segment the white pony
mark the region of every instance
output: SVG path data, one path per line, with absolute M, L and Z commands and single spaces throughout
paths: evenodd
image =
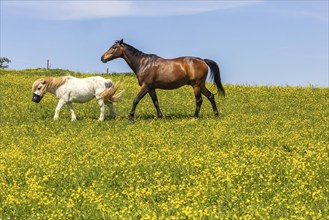
M 57 78 L 52 77 L 46 78 L 41 78 L 35 81 L 32 87 L 33 96 L 32 99 L 33 102 L 39 103 L 47 91 L 53 94 L 59 99 L 59 101 L 55 111 L 54 120 L 58 119 L 60 110 L 62 106 L 66 103 L 71 112 L 71 119 L 72 121 L 76 120 L 76 116 L 73 109 L 72 102 L 83 103 L 89 101 L 95 97 L 97 101 L 100 106 L 100 115 L 99 120 L 103 121 L 105 118 L 105 109 L 104 104 L 108 106 L 110 110 L 110 117 L 113 118 L 116 116 L 112 102 L 115 102 L 120 100 L 123 91 L 117 93 L 118 89 L 114 84 L 111 79 L 106 79 L 102 77 L 98 76 L 83 78 L 82 79 L 71 76 L 66 76 Z

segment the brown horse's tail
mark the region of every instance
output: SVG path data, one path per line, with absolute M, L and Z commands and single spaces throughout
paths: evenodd
M 116 102 L 121 100 L 122 94 L 125 91 L 123 90 L 119 91 L 119 87 L 118 84 L 112 84 L 112 86 L 108 88 L 107 88 L 101 93 L 100 94 L 100 98 L 107 101 Z
M 210 68 L 211 75 L 210 75 L 212 80 L 214 81 L 214 84 L 217 88 L 218 93 L 223 95 L 224 97 L 225 95 L 225 91 L 223 86 L 221 82 L 220 73 L 220 71 L 218 66 L 216 62 L 212 60 L 208 59 L 204 59 L 204 60 Z

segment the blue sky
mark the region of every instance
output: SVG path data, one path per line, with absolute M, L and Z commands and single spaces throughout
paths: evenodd
M 153 53 L 166 58 L 170 58 L 189 55 L 215 60 L 219 64 L 223 82 L 232 84 L 273 85 L 312 85 L 328 87 L 328 63 L 329 57 L 328 46 L 328 1 L 228 1 L 11 1 L 1 0 L 1 56 L 11 59 L 10 68 L 19 69 L 45 67 L 48 58 L 52 68 L 59 68 L 91 73 L 104 73 L 108 67 L 110 72 L 132 72 L 124 60 L 118 59 L 105 64 L 100 61 L 101 55 L 117 40 L 124 38 L 125 42 L 146 53 Z

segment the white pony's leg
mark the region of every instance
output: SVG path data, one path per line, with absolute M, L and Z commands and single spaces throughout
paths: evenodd
M 54 120 L 58 120 L 59 116 L 59 114 L 60 110 L 65 103 L 66 102 L 62 99 L 60 99 L 57 106 L 55 110 Z
M 110 117 L 111 119 L 115 119 L 116 115 L 113 104 L 112 102 L 106 101 L 105 104 L 109 107 L 110 113 Z
M 76 119 L 76 114 L 75 113 L 71 102 L 68 102 L 67 105 L 69 109 L 71 112 L 71 121 L 75 121 Z
M 100 107 L 100 114 L 99 121 L 103 121 L 105 118 L 105 113 L 104 100 L 102 99 L 97 99 L 97 101 Z

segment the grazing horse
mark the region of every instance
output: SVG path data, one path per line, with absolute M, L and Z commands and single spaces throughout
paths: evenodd
M 38 103 L 39 103 L 47 91 L 55 95 L 59 100 L 58 104 L 55 111 L 54 120 L 58 119 L 60 110 L 62 106 L 66 103 L 71 112 L 71 119 L 72 121 L 76 120 L 76 116 L 73 109 L 72 102 L 84 103 L 96 97 L 98 104 L 99 104 L 101 113 L 100 114 L 99 120 L 103 121 L 105 118 L 105 111 L 104 104 L 108 106 L 110 110 L 110 117 L 115 119 L 115 113 L 114 108 L 112 103 L 120 100 L 122 92 L 117 92 L 118 88 L 114 86 L 114 84 L 111 79 L 106 79 L 102 77 L 98 76 L 91 77 L 85 78 L 80 79 L 72 76 L 63 76 L 65 77 L 53 78 L 54 77 L 46 78 L 42 78 L 38 79 L 33 83 L 32 90 L 33 94 L 32 101 Z
M 207 97 L 211 103 L 215 116 L 219 115 L 216 105 L 213 94 L 206 88 L 205 84 L 209 67 L 211 71 L 211 76 L 219 94 L 225 95 L 225 91 L 221 83 L 219 67 L 214 61 L 190 56 L 171 59 L 165 59 L 153 54 L 146 54 L 131 46 L 123 42 L 123 38 L 119 41 L 116 41 L 114 45 L 109 48 L 101 57 L 101 61 L 105 63 L 119 57 L 123 58 L 136 75 L 141 88 L 138 94 L 134 99 L 132 109 L 129 118 L 129 122 L 133 122 L 136 107 L 140 100 L 148 93 L 150 95 L 157 112 L 158 117 L 162 118 L 162 113 L 159 107 L 158 101 L 155 89 L 175 89 L 185 85 L 191 85 L 193 88 L 196 100 L 196 108 L 194 118 L 198 118 L 202 102 L 202 94 Z

